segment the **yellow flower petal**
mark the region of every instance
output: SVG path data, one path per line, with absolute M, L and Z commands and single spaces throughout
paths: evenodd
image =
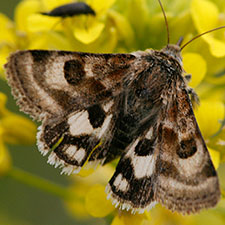
M 81 177 L 85 177 L 90 175 L 91 174 L 95 171 L 95 167 L 90 163 L 88 163 L 82 167 L 80 171 L 77 175 Z
M 51 17 L 44 16 L 40 14 L 33 14 L 29 16 L 28 15 L 27 22 L 27 30 L 30 32 L 37 32 L 41 31 L 50 30 L 54 28 L 58 28 L 59 27 L 57 23 L 61 20 L 59 18 Z
M 126 18 L 121 14 L 113 10 L 110 10 L 109 13 L 109 17 L 111 17 L 112 18 L 119 33 L 119 34 L 124 41 L 128 43 L 126 44 L 129 45 L 134 41 L 134 33 L 131 27 L 131 26 Z
M 34 36 L 32 41 L 28 47 L 30 49 L 47 49 L 67 50 L 71 50 L 71 48 L 72 48 L 70 44 L 71 44 L 65 36 L 61 33 L 53 31 L 48 31 L 41 33 Z
M 221 41 L 208 35 L 204 38 L 207 43 L 209 44 L 210 50 L 213 56 L 218 57 L 224 57 L 225 55 L 225 45 L 224 41 Z
M 28 16 L 34 14 L 32 13 L 37 13 L 41 11 L 40 4 L 41 3 L 37 0 L 23 0 L 25 1 L 21 1 L 17 6 L 15 12 L 15 20 L 17 25 L 17 29 L 22 31 L 26 31 L 27 29 L 27 20 Z
M 97 16 L 102 15 L 100 14 L 105 14 L 108 9 L 114 4 L 116 0 L 104 0 L 106 1 L 98 0 L 89 0 L 88 3 L 96 12 Z
M 84 23 L 77 23 L 75 27 L 74 25 L 74 32 L 73 32 L 75 37 L 81 42 L 85 44 L 89 44 L 93 42 L 99 37 L 105 26 L 104 23 L 98 22 L 97 20 L 93 20 L 92 24 L 89 25 L 88 24 L 86 28 Z
M 90 216 L 89 215 L 85 207 L 84 200 L 89 187 L 87 184 L 83 184 L 78 182 L 74 183 L 70 188 L 69 186 L 69 192 L 70 190 L 73 194 L 74 192 L 74 198 L 69 199 L 64 202 L 65 204 L 65 205 L 72 216 L 75 216 L 75 218 L 84 219 L 85 219 Z
M 5 75 L 4 66 L 7 61 L 7 59 L 10 53 L 11 53 L 11 48 L 7 45 L 5 45 L 1 47 L 0 50 L 0 77 L 4 78 L 3 79 L 5 78 L 4 73 Z
M 195 87 L 198 86 L 203 79 L 206 73 L 207 67 L 206 63 L 204 59 L 201 55 L 194 53 L 187 53 L 183 54 L 183 62 L 184 68 L 186 72 L 192 75 L 192 78 L 189 84 L 191 87 Z
M 112 222 L 111 225 L 125 225 L 124 222 L 118 214 L 116 217 L 115 216 Z
M 112 225 L 142 225 L 145 219 L 146 220 L 150 220 L 150 219 L 149 215 L 147 218 L 145 214 L 131 214 L 127 212 L 123 212 L 121 215 L 117 215 L 113 220 L 111 224 Z
M 34 144 L 36 140 L 36 127 L 34 123 L 27 119 L 21 116 L 11 114 L 11 115 L 3 117 L 1 120 L 1 125 L 4 131 L 3 136 L 4 141 L 10 144 L 14 144 L 29 145 Z
M 1 30 L 0 35 L 0 42 L 6 42 L 12 44 L 15 42 L 14 34 L 12 29 L 14 28 L 14 25 L 10 19 L 4 15 L 5 14 L 0 13 L 0 32 Z
M 191 11 L 193 20 L 198 31 L 201 33 L 217 27 L 220 25 L 218 25 L 219 19 L 219 11 L 217 5 L 210 1 L 206 0 L 193 0 L 191 6 Z M 213 56 L 218 57 L 224 57 L 225 55 L 225 45 L 224 40 L 220 40 L 213 37 L 214 32 L 203 36 L 202 37 L 209 45 L 210 46 L 210 50 Z
M 219 11 L 217 6 L 211 1 L 205 0 L 192 0 L 191 5 L 191 14 L 194 21 L 195 25 L 199 32 L 203 32 L 211 29 L 217 27 L 219 15 Z
M 51 10 L 55 8 L 65 4 L 70 3 L 73 1 L 71 0 L 56 0 L 58 1 L 54 0 L 41 0 L 41 1 L 43 5 L 46 10 Z
M 216 170 L 217 169 L 218 169 L 220 161 L 220 153 L 217 151 L 210 148 L 208 148 L 211 158 L 213 162 L 213 164 Z
M 221 122 L 224 118 L 225 114 L 225 110 L 223 102 L 217 101 L 212 101 L 202 100 L 199 107 L 195 110 L 195 114 L 201 131 L 205 139 L 209 138 L 216 133 L 220 129 L 221 125 L 220 120 Z
M 107 200 L 105 190 L 105 186 L 98 184 L 96 185 L 94 185 L 88 192 L 86 196 L 85 202 L 85 206 L 89 214 L 93 216 L 94 217 L 104 217 L 110 213 L 115 209 L 110 200 Z

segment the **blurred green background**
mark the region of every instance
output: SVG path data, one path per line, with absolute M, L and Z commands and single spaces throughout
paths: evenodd
M 0 225 L 54 225 L 97 224 L 101 224 L 104 222 L 100 220 L 85 221 L 76 221 L 72 216 L 68 214 L 61 200 L 56 197 L 44 192 L 16 181 L 9 177 L 0 177 Z M 24 147 L 8 146 L 13 161 L 13 165 L 24 170 L 42 177 L 65 186 L 69 181 L 68 177 L 64 175 L 60 175 L 60 170 L 56 169 L 48 164 L 47 163 L 47 158 L 42 156 L 37 149 L 36 145 L 29 147 Z M 13 20 L 14 9 L 19 0 L 0 0 L 0 12 L 6 14 Z M 7 108 L 14 112 L 18 113 L 18 108 L 10 93 L 10 90 L 6 83 L 0 79 L 0 91 L 8 95 Z M 20 114 L 24 116 L 21 112 Z

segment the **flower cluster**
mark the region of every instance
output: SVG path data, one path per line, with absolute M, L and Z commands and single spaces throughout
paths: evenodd
M 52 49 L 76 51 L 96 52 L 100 53 L 109 52 L 128 52 L 150 48 L 161 49 L 166 43 L 166 29 L 163 14 L 156 0 L 109 0 L 105 1 L 97 0 L 89 0 L 85 1 L 96 11 L 96 16 L 90 15 L 83 15 L 65 18 L 54 18 L 40 14 L 40 12 L 47 12 L 58 6 L 72 2 L 72 0 L 21 0 L 15 11 L 15 20 L 11 21 L 6 15 L 0 13 L 0 75 L 4 79 L 3 65 L 10 53 L 19 49 Z M 185 47 L 183 51 L 183 65 L 186 72 L 193 75 L 189 86 L 194 87 L 199 96 L 201 104 L 195 108 L 195 114 L 201 131 L 206 142 L 216 169 L 225 159 L 225 110 L 224 106 L 225 100 L 225 29 L 204 35 Z M 224 224 L 223 216 L 217 217 L 218 213 L 224 211 L 224 199 L 215 210 L 209 210 L 196 216 L 184 217 L 177 214 L 173 214 L 158 206 L 149 213 L 135 215 L 115 209 L 107 198 L 104 189 L 115 168 L 114 163 L 94 171 L 86 168 L 81 170 L 80 175 L 75 177 L 71 176 L 71 185 L 68 189 L 74 197 L 70 200 L 66 199 L 65 204 L 68 211 L 77 217 L 86 218 L 90 216 L 97 217 L 105 217 L 107 222 L 113 225 L 142 224 L 202 224 Z M 184 36 L 184 43 L 198 34 L 220 26 L 225 25 L 225 1 L 217 0 L 212 1 L 208 0 L 174 0 L 164 2 L 170 30 L 170 39 L 172 43 L 176 43 L 180 37 Z M 8 111 L 5 107 L 6 96 L 0 92 L 0 174 L 5 173 L 10 167 L 10 157 L 4 143 L 25 145 L 34 142 L 35 130 L 35 125 L 22 117 Z

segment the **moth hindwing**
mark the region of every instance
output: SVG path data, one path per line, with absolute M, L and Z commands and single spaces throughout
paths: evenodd
M 183 71 L 181 64 L 180 47 L 175 45 L 169 45 L 160 51 L 149 50 L 143 52 L 139 51 L 129 54 L 95 54 L 59 51 L 42 51 L 34 50 L 17 52 L 11 55 L 5 67 L 8 81 L 21 110 L 29 114 L 34 118 L 42 121 L 38 134 L 38 148 L 44 155 L 49 153 L 49 163 L 62 167 L 65 173 L 78 172 L 85 162 L 100 162 L 104 164 L 120 156 L 116 170 L 107 187 L 108 196 L 112 198 L 114 203 L 122 209 L 142 212 L 158 202 L 170 210 L 185 214 L 197 212 L 202 209 L 215 206 L 220 196 L 218 177 L 201 134 L 195 118 L 189 96 L 189 89 L 182 75 Z

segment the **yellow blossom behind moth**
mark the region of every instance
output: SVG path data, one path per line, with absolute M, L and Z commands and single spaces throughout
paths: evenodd
M 184 77 L 184 71 L 182 64 L 181 50 L 185 47 L 187 43 L 180 47 L 181 41 L 174 45 L 169 43 L 169 34 L 168 43 L 161 51 L 153 50 L 139 51 L 128 54 L 98 54 L 77 52 L 36 50 L 19 51 L 11 55 L 5 67 L 9 84 L 21 110 L 29 114 L 32 118 L 42 121 L 37 137 L 38 147 L 43 155 L 48 154 L 48 162 L 56 167 L 62 167 L 62 173 L 70 174 L 79 172 L 82 166 L 88 162 L 106 164 L 119 157 L 120 159 L 115 172 L 108 184 L 106 190 L 116 207 L 142 213 L 145 209 L 149 209 L 158 202 L 170 210 L 179 212 L 183 214 L 195 213 L 203 209 L 215 206 L 220 199 L 219 181 L 204 140 L 203 139 L 194 115 L 189 95 L 195 100 L 199 99 L 194 91 L 187 86 L 190 76 Z M 164 9 L 163 11 L 168 30 Z

